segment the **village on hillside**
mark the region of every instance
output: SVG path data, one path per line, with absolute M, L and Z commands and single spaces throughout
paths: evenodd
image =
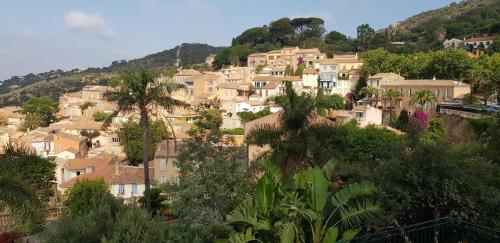
M 355 102 L 352 98 L 359 80 L 363 61 L 356 53 L 335 55 L 330 59 L 316 48 L 304 49 L 296 47 L 287 47 L 265 53 L 249 54 L 246 66 L 230 66 L 217 71 L 199 71 L 192 69 L 180 69 L 171 77 L 161 77 L 165 80 L 170 79 L 183 87 L 172 94 L 173 98 L 186 102 L 191 107 L 181 108 L 177 107 L 171 111 L 159 108 L 150 113 L 151 118 L 171 127 L 179 143 L 189 136 L 188 132 L 201 110 L 217 106 L 223 114 L 222 129 L 233 132 L 227 135 L 235 138 L 234 143 L 238 145 L 245 143 L 243 135 L 257 123 L 277 123 L 278 117 L 272 114 L 246 124 L 239 118 L 243 114 L 264 112 L 278 113 L 283 109 L 272 100 L 286 93 L 286 82 L 299 94 L 304 93 L 315 95 L 320 91 L 325 95 L 337 95 L 345 100 L 343 109 L 329 109 L 325 117 L 336 124 L 340 124 L 355 120 L 360 127 L 373 126 L 400 134 L 404 133 L 391 126 L 391 116 L 402 111 L 412 111 L 416 105 L 409 102 L 418 90 L 430 90 L 437 99 L 424 107 L 434 117 L 440 114 L 457 114 L 463 117 L 483 117 L 485 112 L 462 106 L 459 101 L 471 93 L 471 85 L 455 80 L 408 80 L 395 73 L 377 73 L 366 78 L 367 85 L 378 92 L 367 92 L 366 97 Z M 143 195 L 144 187 L 143 167 L 129 166 L 119 133 L 127 122 L 140 119 L 138 112 L 118 113 L 113 116 L 109 125 L 103 127 L 103 121 L 117 109 L 116 104 L 107 100 L 104 94 L 113 89 L 108 86 L 87 85 L 79 92 L 64 94 L 59 98 L 57 120 L 47 126 L 25 131 L 19 130 L 26 117 L 21 107 L 5 107 L 0 109 L 0 114 L 7 118 L 6 124 L 1 127 L 0 144 L 17 143 L 33 148 L 39 156 L 55 158 L 57 180 L 57 195 L 61 196 L 79 180 L 103 178 L 115 196 L 133 200 Z M 178 180 L 178 170 L 173 164 L 177 152 L 172 140 L 166 140 L 157 144 L 156 151 L 150 165 L 154 183 L 171 183 Z M 263 150 L 253 145 L 248 147 L 246 161 L 256 158 Z M 385 90 L 395 90 L 399 92 L 398 96 L 386 96 Z M 212 65 L 214 54 L 206 58 L 206 65 Z

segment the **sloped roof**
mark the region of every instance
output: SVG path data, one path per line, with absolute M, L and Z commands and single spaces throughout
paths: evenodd
M 307 68 L 303 70 L 303 74 L 317 74 L 319 73 L 318 70 L 317 70 L 313 68 Z
M 99 168 L 104 167 L 108 165 L 113 161 L 113 157 L 106 157 L 101 157 L 85 158 L 71 159 L 67 160 L 64 167 L 69 170 L 82 170 L 89 166 L 93 166 L 95 168 Z
M 393 78 L 397 78 L 404 79 L 403 77 L 395 73 L 390 72 L 388 73 L 379 73 L 369 76 L 368 79 L 377 79 L 390 78 L 388 77 Z
M 64 133 L 57 133 L 53 135 L 55 136 L 54 137 L 56 136 L 61 137 L 72 140 L 77 141 L 82 141 L 87 139 L 85 137 L 72 134 Z
M 486 41 L 490 41 L 495 39 L 495 36 L 487 36 L 483 37 L 478 37 L 466 39 L 465 38 L 464 42 L 471 42 Z
M 199 71 L 192 69 L 183 69 L 179 70 L 176 74 L 173 75 L 176 76 L 189 76 L 201 74 Z
M 469 86 L 471 85 L 462 82 L 451 80 L 439 80 L 425 79 L 422 79 L 418 80 L 395 80 L 391 82 L 386 84 L 382 84 L 382 85 L 391 86 L 451 86 Z
M 331 64 L 354 63 L 362 63 L 362 61 L 360 59 L 356 58 L 333 58 L 329 59 L 321 59 L 316 61 L 320 64 L 326 65 Z

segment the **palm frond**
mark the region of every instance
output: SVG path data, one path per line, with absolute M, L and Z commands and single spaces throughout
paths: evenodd
M 369 195 L 375 192 L 376 188 L 372 183 L 366 182 L 363 182 L 359 183 L 354 183 L 349 185 L 337 192 L 336 191 L 332 197 L 332 200 L 333 204 L 337 207 L 343 207 L 349 203 L 352 200 L 360 197 Z
M 252 129 L 250 131 L 245 138 L 245 139 L 249 144 L 253 144 L 261 146 L 270 144 L 281 139 L 282 133 L 280 129 L 274 125 L 268 124 L 261 124 L 263 125 L 259 125 Z
M 281 224 L 278 226 L 278 230 L 280 241 L 282 243 L 291 243 L 295 241 L 296 237 L 296 236 L 298 232 L 297 228 L 295 224 L 291 222 L 287 222 L 289 223 Z
M 363 221 L 370 217 L 374 216 L 378 211 L 379 213 L 380 208 L 379 204 L 377 204 L 369 200 L 363 200 L 358 202 L 352 206 L 342 207 L 340 210 L 341 219 L 339 221 L 346 227 L 355 227 L 359 225 Z
M 254 206 L 251 199 L 247 199 L 240 203 L 231 213 L 226 216 L 226 220 L 230 223 L 243 223 L 248 225 L 252 227 L 257 230 L 270 230 L 271 227 L 269 222 L 265 220 L 260 220 L 258 217 L 258 210 Z

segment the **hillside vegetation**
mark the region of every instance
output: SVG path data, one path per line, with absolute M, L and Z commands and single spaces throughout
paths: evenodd
M 500 1 L 496 0 L 470 0 L 457 3 L 453 3 L 447 6 L 441 8 L 420 13 L 388 28 L 382 31 L 389 35 L 392 40 L 414 41 L 421 45 L 440 45 L 442 40 L 446 38 L 460 38 L 485 35 L 495 35 L 500 33 Z
M 187 68 L 194 64 L 200 63 L 204 63 L 207 56 L 211 54 L 217 54 L 221 52 L 222 47 L 215 47 L 205 44 L 200 44 L 196 43 L 192 44 L 185 43 L 171 49 L 149 55 L 139 59 L 114 61 L 110 66 L 101 68 L 89 68 L 83 71 L 76 69 L 69 71 L 57 70 L 36 74 L 31 73 L 22 77 L 14 77 L 0 82 L 0 106 L 13 105 L 18 105 L 32 97 L 47 95 L 57 100 L 61 94 L 68 92 L 75 92 L 81 90 L 84 85 L 91 84 L 98 84 L 105 85 L 108 79 L 112 77 L 117 70 L 139 65 L 153 68 L 164 69 L 175 66 L 179 61 L 179 66 Z

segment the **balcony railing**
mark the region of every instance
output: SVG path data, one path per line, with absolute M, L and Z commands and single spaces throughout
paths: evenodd
M 495 230 L 478 225 L 451 218 L 442 218 L 438 219 L 394 229 L 372 234 L 361 235 L 350 242 L 388 243 L 394 242 L 401 243 L 417 243 L 440 242 L 451 243 L 468 242 L 481 243 L 500 242 L 500 231 Z

